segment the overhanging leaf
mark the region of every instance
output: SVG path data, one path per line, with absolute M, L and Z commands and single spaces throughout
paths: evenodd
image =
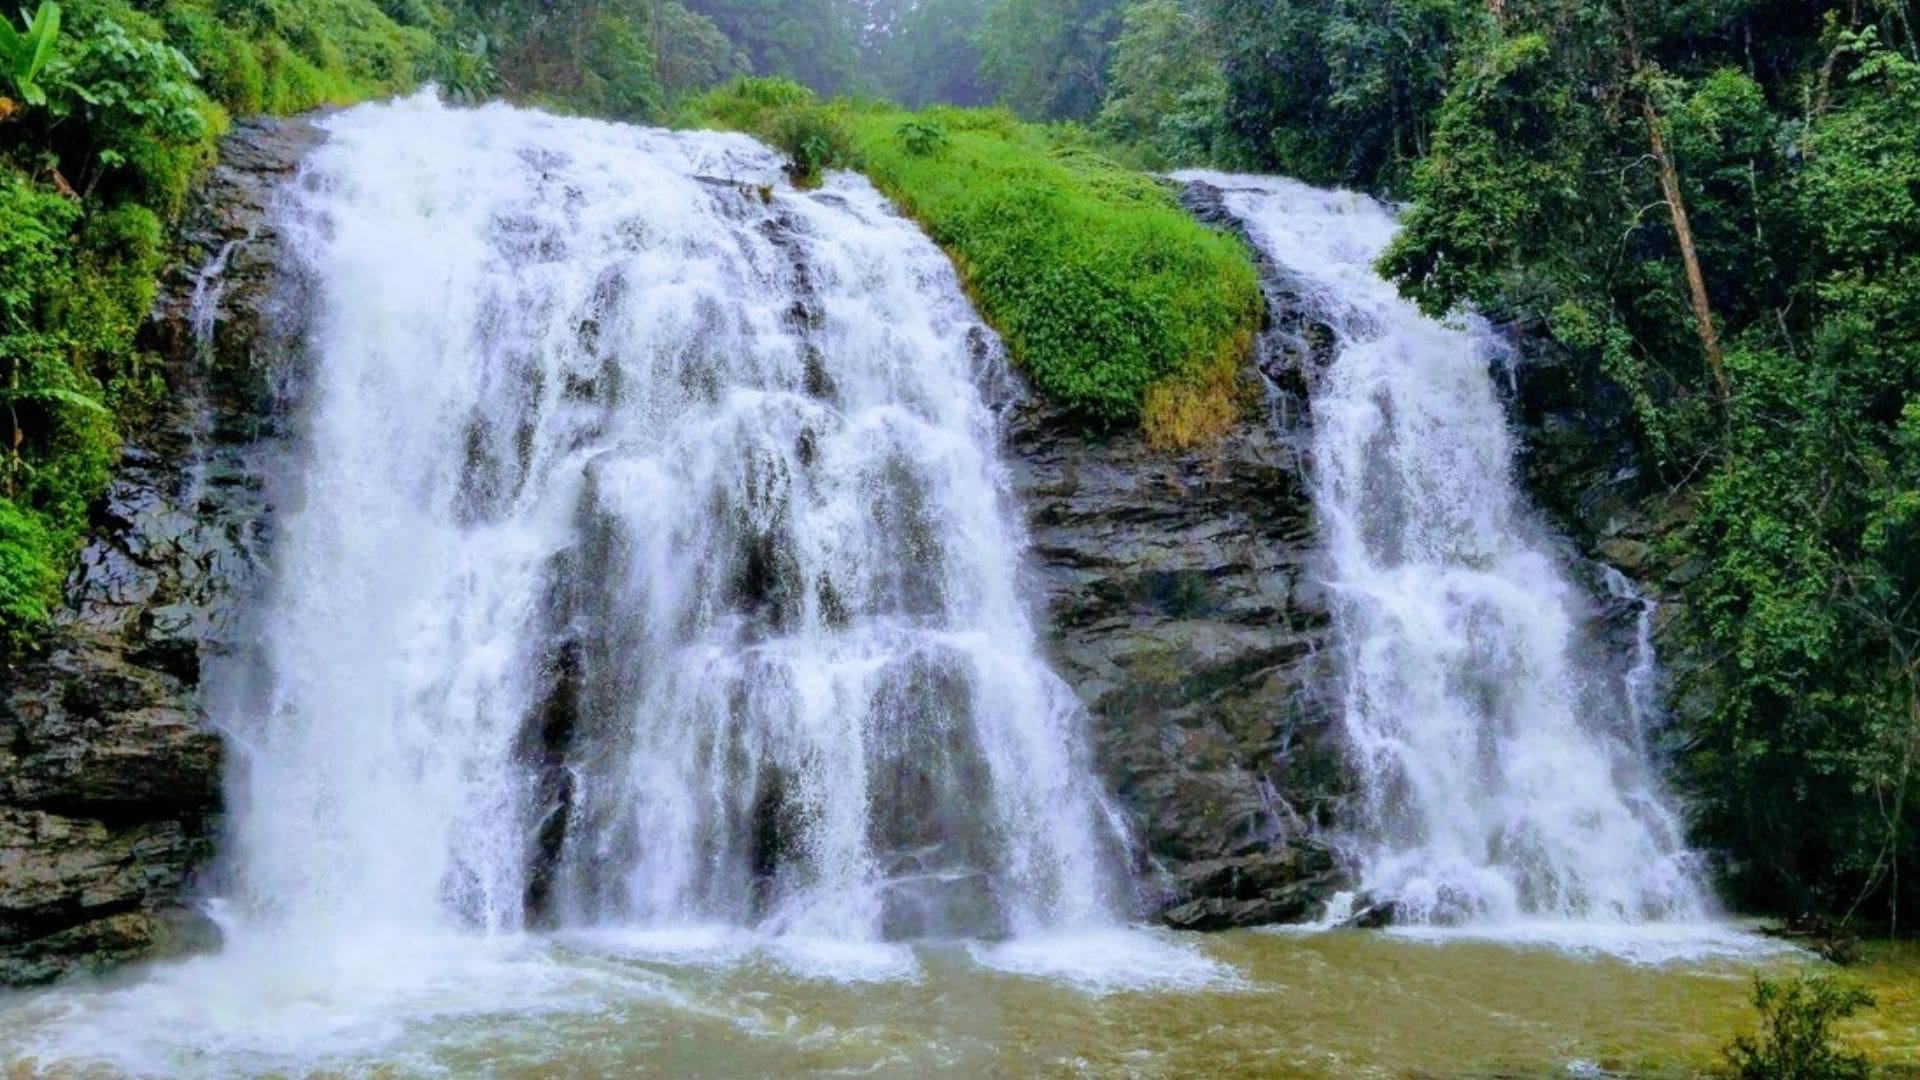
M 33 400 L 48 401 L 74 408 L 109 416 L 111 411 L 94 398 L 74 390 L 54 387 L 43 387 L 15 392 L 9 396 L 15 400 Z

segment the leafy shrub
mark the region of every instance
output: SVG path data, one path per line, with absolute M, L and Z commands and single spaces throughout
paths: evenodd
M 181 51 L 155 37 L 134 33 L 116 19 L 104 18 L 89 24 L 61 80 L 80 103 L 95 168 L 107 172 L 126 171 L 148 201 L 173 213 L 181 205 L 193 177 L 210 159 L 210 138 L 224 123 L 197 85 L 199 73 Z
M 849 165 L 853 156 L 851 139 L 845 124 L 831 108 L 815 105 L 798 105 L 777 109 L 765 134 L 770 142 L 788 158 L 788 173 L 799 187 L 818 186 L 825 168 Z
M 1739 1035 L 1722 1052 L 1738 1080 L 1866 1080 L 1871 1071 L 1865 1056 L 1835 1042 L 1833 1024 L 1875 1004 L 1872 995 L 1862 987 L 1825 976 L 1804 975 L 1778 980 L 1757 977 L 1752 1000 L 1760 1012 L 1761 1028 L 1756 1035 Z
M 0 495 L 0 636 L 0 647 L 16 648 L 25 643 L 22 639 L 27 629 L 45 619 L 49 602 L 60 582 L 54 546 L 39 518 L 22 510 L 6 497 Z
M 108 415 L 98 399 L 97 383 L 73 360 L 92 334 L 114 332 L 91 322 L 89 311 L 71 309 L 74 299 L 86 294 L 75 253 L 75 231 L 81 224 L 81 209 L 71 200 L 12 176 L 0 176 L 0 297 L 0 468 L 0 644 L 18 645 L 25 628 L 43 617 L 63 574 L 64 555 L 78 539 L 87 504 L 102 481 L 113 443 Z
M 896 136 L 904 150 L 913 156 L 924 157 L 936 154 L 943 148 L 947 141 L 944 129 L 938 123 L 918 118 L 914 118 L 902 122 L 896 130 Z
M 0 15 L 0 71 L 28 104 L 39 106 L 47 105 L 47 95 L 37 80 L 53 58 L 60 30 L 61 10 L 52 0 L 44 0 L 37 12 L 28 18 L 23 30 L 17 32 L 4 15 Z

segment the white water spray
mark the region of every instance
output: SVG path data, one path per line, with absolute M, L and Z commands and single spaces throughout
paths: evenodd
M 314 285 L 304 461 L 278 532 L 260 707 L 233 717 L 239 918 L 302 938 L 404 941 L 435 933 L 516 931 L 527 925 L 664 927 L 714 923 L 841 942 L 951 935 L 1018 935 L 1108 925 L 1125 909 L 1113 818 L 1089 772 L 1075 697 L 1044 665 L 1016 581 L 1023 538 L 1006 506 L 994 424 L 979 387 L 998 372 L 998 345 L 971 311 L 945 258 L 861 179 L 837 175 L 817 194 L 787 188 L 773 154 L 742 136 L 649 131 L 504 109 L 456 110 L 419 98 L 339 115 L 293 190 L 284 226 Z
M 1499 344 L 1490 329 L 1470 315 L 1448 325 L 1424 317 L 1372 269 L 1397 227 L 1391 212 L 1371 199 L 1283 180 L 1196 173 L 1183 176 L 1221 188 L 1230 209 L 1336 336 L 1337 356 L 1312 385 L 1314 500 L 1322 520 L 1344 670 L 1346 730 L 1365 799 L 1362 888 L 1397 905 L 1399 920 L 1419 924 L 1515 925 L 1528 922 L 1673 923 L 1704 919 L 1709 910 L 1676 819 L 1644 757 L 1639 730 L 1651 657 L 1639 656 L 1626 680 L 1582 629 L 1589 601 L 1570 583 L 1529 514 L 1511 474 L 1514 449 L 1488 368 Z

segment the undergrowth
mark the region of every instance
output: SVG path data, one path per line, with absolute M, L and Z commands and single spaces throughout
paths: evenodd
M 31 646 L 58 596 L 66 567 L 86 534 L 89 508 L 107 483 L 122 437 L 166 391 L 160 365 L 135 343 L 166 261 L 166 235 L 234 113 L 289 113 L 410 88 L 431 77 L 458 84 L 472 65 L 436 42 L 447 16 L 441 8 L 359 0 L 67 0 L 8 23 L 7 41 L 32 41 L 32 59 L 0 67 L 0 656 Z

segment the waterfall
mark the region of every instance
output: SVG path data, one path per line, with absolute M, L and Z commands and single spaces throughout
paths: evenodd
M 1075 695 L 1046 667 L 1019 581 L 1024 538 L 1009 507 L 987 390 L 1002 376 L 999 344 L 974 314 L 944 256 L 860 178 L 836 174 L 817 193 L 792 190 L 772 153 L 743 136 L 646 130 L 496 107 L 460 111 L 424 97 L 340 113 L 290 189 L 281 221 L 309 285 L 300 464 L 285 484 L 255 690 L 233 716 L 234 916 L 288 935 L 403 941 L 425 933 L 501 933 L 533 928 L 729 926 L 831 941 L 1014 936 L 1112 924 L 1128 907 L 1118 820 L 1092 777 Z
M 1345 729 L 1362 796 L 1358 859 L 1363 891 L 1394 904 L 1400 921 L 1421 924 L 1511 925 L 1530 922 L 1679 923 L 1705 918 L 1709 909 L 1677 818 L 1642 750 L 1639 728 L 1652 659 L 1645 639 L 1628 672 L 1586 630 L 1591 600 L 1572 584 L 1513 480 L 1513 443 L 1489 368 L 1500 347 L 1494 332 L 1472 314 L 1442 322 L 1424 317 L 1372 269 L 1397 228 L 1392 212 L 1370 198 L 1273 179 L 1194 173 L 1182 177 L 1212 184 L 1314 316 L 1333 330 L 1337 355 L 1311 384 L 1313 496 L 1322 525 L 1343 672 Z

